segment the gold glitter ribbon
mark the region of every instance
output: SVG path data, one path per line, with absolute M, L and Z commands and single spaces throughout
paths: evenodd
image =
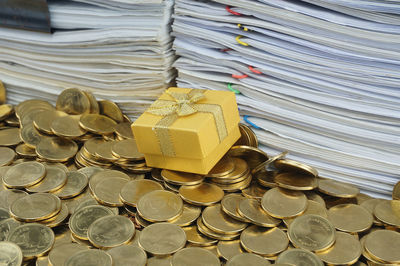
M 197 112 L 211 113 L 213 115 L 220 143 L 227 135 L 227 131 L 222 109 L 220 105 L 216 104 L 200 104 L 195 102 L 205 98 L 204 90 L 194 89 L 186 93 L 182 93 L 166 91 L 166 92 L 173 100 L 164 100 L 160 99 L 154 102 L 146 111 L 146 112 L 157 115 L 164 116 L 156 124 L 153 128 L 159 141 L 161 152 L 164 156 L 174 157 L 175 155 L 174 147 L 169 134 L 169 127 L 180 117 L 191 115 Z

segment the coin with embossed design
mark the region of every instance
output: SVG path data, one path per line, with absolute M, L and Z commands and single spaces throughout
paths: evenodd
M 176 194 L 172 192 L 164 190 L 155 190 L 146 194 L 139 199 L 137 206 L 137 210 L 141 217 L 149 221 L 156 222 L 166 221 L 173 220 L 181 214 L 183 210 L 183 202 L 181 198 Z
M 3 177 L 3 181 L 5 186 L 12 188 L 22 188 L 26 187 L 31 186 L 39 182 L 45 177 L 46 171 L 44 165 L 38 162 L 32 161 L 28 161 L 30 162 L 25 162 L 12 166 L 6 173 Z
M 10 241 L 18 245 L 21 249 L 23 254 L 24 260 L 32 259 L 32 258 L 44 255 L 46 253 L 52 248 L 54 242 L 55 236 L 53 230 L 43 225 L 36 223 L 29 223 L 20 226 L 11 231 L 6 241 Z
M 1 242 L 0 243 L 0 265 L 11 266 L 18 266 L 22 264 L 23 259 L 23 255 L 20 247 L 16 244 L 11 242 L 3 241 Z
M 102 217 L 110 215 L 114 215 L 113 211 L 108 208 L 104 206 L 96 205 L 91 205 L 78 210 L 71 215 L 69 222 L 69 227 L 71 231 L 74 235 L 80 239 L 88 240 L 87 232 L 88 228 L 93 222 Z
M 95 247 L 102 248 L 110 248 L 119 246 L 125 244 L 131 240 L 135 233 L 135 228 L 133 222 L 128 218 L 123 216 L 113 215 L 103 217 L 96 220 L 90 225 L 88 229 L 87 234 L 89 240 Z
M 81 251 L 68 258 L 64 265 L 65 266 L 83 266 L 81 265 L 90 266 L 112 266 L 113 264 L 112 258 L 111 255 L 104 251 L 100 250 L 92 249 L 88 249 L 90 250 Z

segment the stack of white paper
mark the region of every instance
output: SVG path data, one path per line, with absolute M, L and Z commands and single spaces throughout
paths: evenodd
M 134 1 L 112 0 L 78 0 L 74 1 L 49 1 L 49 6 L 53 35 L 5 28 L 0 28 L 0 77 L 7 89 L 9 102 L 14 104 L 31 97 L 46 99 L 54 102 L 57 96 L 63 89 L 74 87 L 91 91 L 99 99 L 105 98 L 115 100 L 128 115 L 136 116 L 143 112 L 146 106 L 174 81 L 174 72 L 171 66 L 175 59 L 172 49 L 172 40 L 170 34 L 170 28 L 173 0 L 150 0 Z
M 256 132 L 266 151 L 273 155 L 279 151 L 288 150 L 291 158 L 307 163 L 317 168 L 321 176 L 354 183 L 371 194 L 390 195 L 393 185 L 399 180 L 400 166 L 400 6 L 397 1 L 365 0 L 216 0 L 210 1 L 176 0 L 173 33 L 175 37 L 174 47 L 179 58 L 175 64 L 178 71 L 178 86 L 237 91 L 241 114 L 250 116 L 248 120 L 259 127 Z

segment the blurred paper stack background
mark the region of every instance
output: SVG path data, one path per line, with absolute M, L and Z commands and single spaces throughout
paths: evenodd
M 241 114 L 249 116 L 248 121 L 257 125 L 255 131 L 265 150 L 272 155 L 288 149 L 290 158 L 307 163 L 317 168 L 321 176 L 353 183 L 371 194 L 388 196 L 399 178 L 400 166 L 400 8 L 397 1 L 359 0 L 305 0 L 301 1 L 279 0 L 222 0 L 208 1 L 176 0 L 173 30 L 175 38 L 174 47 L 179 58 L 174 65 L 178 71 L 178 86 L 209 89 L 231 90 L 236 92 Z
M 173 0 L 149 0 L 135 1 L 113 0 L 78 0 L 74 1 L 48 1 L 53 34 L 48 34 L 14 29 L 0 28 L 0 80 L 6 85 L 8 102 L 14 104 L 33 97 L 48 100 L 54 103 L 57 96 L 63 89 L 73 87 L 91 91 L 99 99 L 106 98 L 115 101 L 125 113 L 133 117 L 137 116 L 165 89 L 169 87 L 175 76 L 172 64 L 175 58 L 172 48 L 172 40 L 170 34 L 171 18 L 173 6 Z

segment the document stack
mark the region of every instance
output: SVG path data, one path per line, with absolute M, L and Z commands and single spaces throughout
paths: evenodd
M 9 103 L 14 104 L 33 97 L 48 100 L 54 103 L 58 94 L 66 88 L 77 88 L 90 91 L 99 99 L 110 99 L 116 102 L 127 115 L 136 116 L 143 112 L 147 105 L 169 87 L 174 77 L 174 72 L 171 66 L 175 59 L 172 50 L 172 40 L 170 34 L 170 28 L 173 0 L 138 0 L 134 1 L 114 0 L 77 0 L 75 1 L 48 1 L 51 22 L 52 34 L 5 28 L 0 28 L 0 79 L 7 89 Z
M 209 1 L 175 0 L 175 19 L 173 25 L 174 47 L 179 58 L 175 64 L 178 71 L 178 86 L 208 89 L 229 90 L 236 92 L 241 115 L 253 127 L 264 149 L 271 155 L 285 150 L 289 151 L 288 158 L 307 163 L 318 169 L 320 176 L 356 184 L 369 194 L 389 197 L 393 185 L 399 180 L 400 166 L 400 7 L 397 1 L 383 0 L 215 0 Z

